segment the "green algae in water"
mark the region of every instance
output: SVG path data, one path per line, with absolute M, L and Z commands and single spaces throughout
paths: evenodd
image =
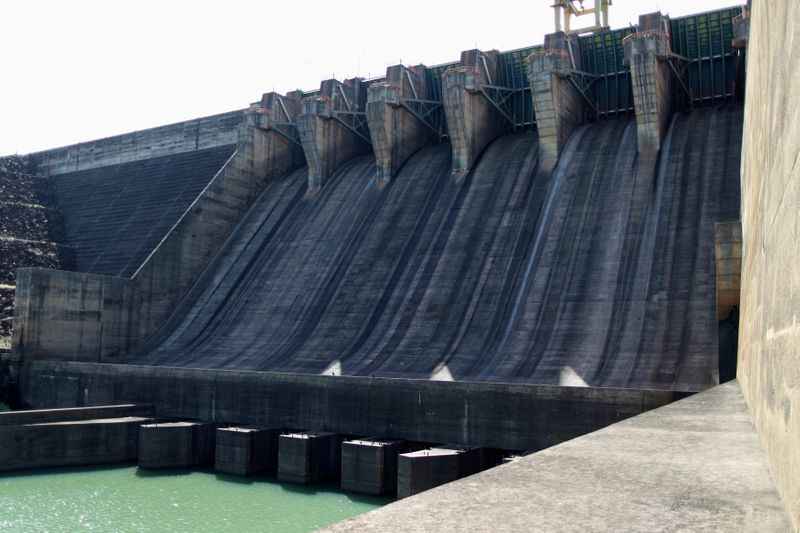
M 4 403 L 0 403 L 0 412 L 2 412 L 9 411 L 9 407 L 5 404 Z
M 218 475 L 210 471 L 173 470 L 154 473 L 140 471 L 135 466 L 59 469 L 0 475 L 0 531 L 136 531 L 291 532 L 310 531 L 368 511 L 388 503 L 390 499 L 358 496 L 343 493 L 334 485 L 293 486 L 277 482 L 274 476 L 246 478 Z

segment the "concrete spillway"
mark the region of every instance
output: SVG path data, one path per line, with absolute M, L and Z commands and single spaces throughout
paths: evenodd
M 737 105 L 678 114 L 671 123 L 659 161 L 653 167 L 637 160 L 635 121 L 615 120 L 584 126 L 573 134 L 553 172 L 539 171 L 535 134 L 525 133 L 499 138 L 484 152 L 474 170 L 459 181 L 451 178 L 449 145 L 432 146 L 415 154 L 390 183 L 378 185 L 372 156 L 356 158 L 335 173 L 316 194 L 307 194 L 305 168 L 272 181 L 159 333 L 135 353 L 119 362 L 183 367 L 410 378 L 694 390 L 712 385 L 717 366 L 713 223 L 738 218 L 739 197 L 738 178 L 742 112 Z

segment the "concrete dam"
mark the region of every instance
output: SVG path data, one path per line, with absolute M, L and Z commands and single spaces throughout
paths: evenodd
M 377 79 L 324 80 L 317 91 L 264 94 L 260 100 L 234 112 L 29 155 L 29 174 L 52 185 L 53 206 L 63 219 L 63 242 L 74 261 L 64 270 L 15 263 L 13 337 L 2 367 L 17 406 L 38 409 L 128 407 L 139 417 L 160 420 L 209 461 L 215 440 L 203 432 L 230 424 L 250 429 L 216 436 L 216 444 L 267 428 L 282 428 L 261 438 L 319 442 L 321 452 L 304 443 L 271 463 L 277 470 L 304 454 L 352 481 L 347 465 L 360 455 L 346 444 L 400 450 L 399 441 L 410 442 L 409 457 L 430 445 L 443 457 L 460 454 L 453 479 L 474 473 L 478 448 L 504 453 L 542 450 L 715 386 L 736 376 L 736 329 L 742 243 L 740 218 L 747 18 L 742 6 L 674 19 L 655 13 L 641 16 L 638 26 L 581 35 L 559 32 L 546 36 L 544 44 L 509 52 L 469 50 L 456 62 L 431 67 L 395 65 Z M 139 462 L 144 444 L 154 465 L 163 460 L 158 424 L 139 425 Z M 415 474 L 396 463 L 379 492 Z M 284 473 L 285 479 L 316 480 L 318 472 Z M 18 242 L 40 243 L 19 234 Z

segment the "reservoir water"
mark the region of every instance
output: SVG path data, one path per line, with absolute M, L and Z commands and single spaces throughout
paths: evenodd
M 243 478 L 217 475 L 212 471 L 185 470 L 154 473 L 139 471 L 135 465 L 113 467 L 54 469 L 0 475 L 0 531 L 29 532 L 119 531 L 264 532 L 291 532 L 310 531 L 365 512 L 388 503 L 390 499 L 358 496 L 344 493 L 335 485 L 293 486 L 277 482 L 274 476 Z

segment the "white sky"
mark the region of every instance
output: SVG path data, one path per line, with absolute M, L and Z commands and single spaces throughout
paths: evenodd
M 23 153 L 65 145 L 245 107 L 266 91 L 312 90 L 326 77 L 380 76 L 389 64 L 435 64 L 457 60 L 461 51 L 472 48 L 508 50 L 542 43 L 544 34 L 553 31 L 552 0 L 470 2 L 406 0 L 400 2 L 306 1 L 302 2 L 171 0 L 0 0 L 0 154 Z M 611 25 L 614 29 L 636 22 L 639 14 L 657 10 L 677 16 L 741 4 L 743 0 L 615 0 L 611 10 Z

